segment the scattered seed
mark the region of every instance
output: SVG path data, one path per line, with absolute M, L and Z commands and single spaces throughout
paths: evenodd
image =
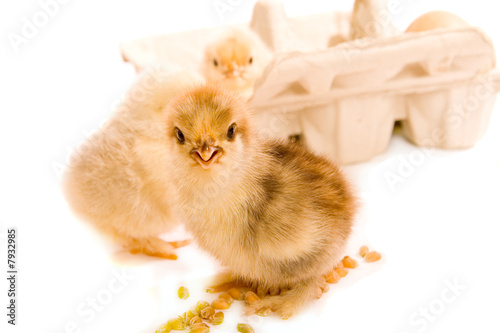
M 201 327 L 191 328 L 189 331 L 189 333 L 209 333 L 210 331 L 210 327 L 209 327 L 199 326 Z
M 243 333 L 255 333 L 255 331 L 249 324 L 239 323 L 238 325 L 237 323 L 237 328 L 238 332 Z
M 233 297 L 228 293 L 224 293 L 218 296 L 220 297 L 218 298 L 226 300 L 229 304 L 232 304 L 234 301 Z
M 194 310 L 190 310 L 186 312 L 185 312 L 182 317 L 183 317 L 185 322 L 188 323 L 190 323 L 191 319 L 198 315 Z
M 197 324 L 202 323 L 202 318 L 201 318 L 198 316 L 194 316 L 189 322 L 189 326 L 192 326 Z
M 223 323 L 224 319 L 224 313 L 222 312 L 216 312 L 212 317 L 211 315 L 210 322 L 214 325 L 219 325 Z
M 212 302 L 212 306 L 214 309 L 221 310 L 227 309 L 230 307 L 230 303 L 229 303 L 225 300 L 220 298 Z
M 357 267 L 358 267 L 358 265 L 357 261 L 352 258 L 348 256 L 345 256 L 342 260 L 343 265 L 345 268 L 349 268 L 353 269 Z
M 155 332 L 156 333 L 167 333 L 171 332 L 171 329 L 170 324 L 166 323 L 167 324 L 164 324 L 158 328 Z
M 206 319 L 207 319 L 216 313 L 215 312 L 214 307 L 208 306 L 201 310 L 201 318 Z
M 250 291 L 248 291 L 245 295 L 245 302 L 249 305 L 261 299 L 260 298 L 260 297 L 255 294 L 254 292 Z
M 207 302 L 203 301 L 199 301 L 196 306 L 195 309 L 200 315 L 201 313 L 201 311 L 206 307 L 211 305 Z
M 184 330 L 187 326 L 186 322 L 184 320 L 180 315 L 178 318 L 168 320 L 167 324 L 171 326 L 169 327 L 173 330 Z
M 366 246 L 361 246 L 359 250 L 359 253 L 361 257 L 365 257 L 369 252 L 369 248 Z
M 326 282 L 331 284 L 336 283 L 340 281 L 340 277 L 338 273 L 334 270 L 333 269 L 330 273 L 325 276 Z
M 197 323 L 191 326 L 190 328 L 192 329 L 205 328 L 209 328 L 209 326 L 205 323 L 201 322 L 203 323 Z
M 236 288 L 233 288 L 229 290 L 228 293 L 233 299 L 238 300 L 244 300 L 245 296 L 245 294 L 240 290 Z
M 337 269 L 336 267 L 334 271 L 339 275 L 340 279 L 341 278 L 345 277 L 348 273 L 348 271 L 344 268 L 342 267 L 338 267 Z
M 187 288 L 182 286 L 178 290 L 178 297 L 181 299 L 187 299 L 189 296 L 189 292 Z
M 365 260 L 367 262 L 374 262 L 380 260 L 382 256 L 381 255 L 381 254 L 375 251 L 372 251 L 367 254 L 366 253 Z

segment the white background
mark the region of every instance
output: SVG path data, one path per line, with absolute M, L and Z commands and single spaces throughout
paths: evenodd
M 38 1 L 2 1 L 0 11 L 1 32 L 0 163 L 0 247 L 0 322 L 1 331 L 16 332 L 153 332 L 157 325 L 186 310 L 199 298 L 212 299 L 203 293 L 199 279 L 211 275 L 219 266 L 193 246 L 182 249 L 176 262 L 129 256 L 110 247 L 89 227 L 72 216 L 60 192 L 59 173 L 71 150 L 107 118 L 135 76 L 132 66 L 122 62 L 118 46 L 120 42 L 151 35 L 249 21 L 254 0 L 230 1 L 236 5 L 220 19 L 213 7 L 213 0 L 185 1 L 148 0 L 144 1 L 72 1 L 60 6 L 55 16 L 16 52 L 7 39 L 7 32 L 20 33 L 24 18 L 31 19 L 41 8 Z M 386 172 L 395 170 L 401 158 L 407 160 L 423 152 L 396 133 L 386 152 L 370 161 L 345 168 L 358 188 L 364 204 L 359 219 L 358 246 L 365 241 L 384 254 L 384 261 L 376 264 L 365 264 L 353 271 L 327 294 L 297 317 L 285 322 L 273 317 L 250 319 L 257 332 L 481 332 L 499 332 L 500 294 L 499 256 L 500 252 L 500 104 L 496 104 L 487 135 L 473 149 L 452 151 L 430 150 L 403 183 L 391 190 L 383 177 Z M 435 9 L 451 10 L 483 29 L 500 45 L 499 9 L 490 1 L 401 0 L 402 12 L 392 18 L 401 30 L 421 13 Z M 11 226 L 18 227 L 18 326 L 6 325 L 7 300 L 5 232 Z M 353 1 L 284 1 L 289 16 L 337 10 L 350 10 Z M 234 306 L 226 314 L 226 323 L 211 332 L 235 332 L 236 323 L 246 320 L 240 317 L 241 306 Z M 183 284 L 189 286 L 193 297 L 186 301 L 176 300 L 176 288 Z M 90 309 L 87 302 L 97 296 L 99 311 Z M 121 283 L 115 277 L 123 268 L 129 280 Z M 449 290 L 449 283 L 461 285 L 458 291 Z M 430 318 L 418 313 L 430 308 Z

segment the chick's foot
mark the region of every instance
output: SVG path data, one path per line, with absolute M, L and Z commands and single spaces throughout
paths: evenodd
M 133 239 L 129 245 L 129 252 L 132 254 L 142 253 L 151 256 L 158 257 L 171 260 L 176 260 L 177 256 L 174 250 L 177 248 L 187 245 L 190 241 L 188 240 L 176 242 L 168 242 L 164 241 L 157 237 L 153 237 L 149 238 Z
M 232 281 L 231 281 L 216 285 L 207 288 L 207 292 L 211 293 L 215 293 L 226 292 L 234 288 L 238 289 L 243 288 L 248 288 L 248 286 L 242 282 L 238 280 L 234 280 Z
M 283 319 L 287 319 L 295 314 L 306 304 L 312 300 L 319 298 L 319 295 L 323 293 L 323 288 L 322 277 L 317 279 L 313 279 L 309 281 L 304 281 L 300 283 L 288 290 L 282 290 L 280 296 L 269 296 L 251 303 L 247 307 L 245 310 L 245 315 L 250 315 L 257 314 L 268 309 L 279 314 Z

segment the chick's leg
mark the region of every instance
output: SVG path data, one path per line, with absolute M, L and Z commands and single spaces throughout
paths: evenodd
M 107 225 L 103 224 L 100 229 L 106 236 L 116 244 L 118 244 L 133 254 L 141 253 L 152 256 L 173 260 L 178 259 L 175 253 L 175 249 L 190 244 L 191 240 L 186 240 L 170 242 L 167 242 L 154 235 L 158 234 L 160 230 L 147 230 L 143 228 L 140 230 L 130 228 L 123 230 Z
M 245 313 L 247 315 L 251 315 L 266 309 L 270 309 L 280 314 L 283 319 L 287 319 L 296 313 L 301 308 L 310 301 L 318 298 L 318 292 L 321 292 L 321 288 L 323 285 L 322 278 L 315 278 L 305 281 L 303 281 L 297 284 L 290 289 L 282 292 L 279 296 L 270 296 L 254 302 L 247 306 Z

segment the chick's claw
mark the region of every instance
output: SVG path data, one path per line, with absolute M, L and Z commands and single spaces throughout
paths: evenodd
M 263 285 L 258 285 L 256 289 L 257 289 L 257 295 L 262 298 L 268 295 L 272 296 L 276 296 L 280 294 L 281 290 L 280 288 L 271 287 L 267 287 Z
M 322 294 L 328 291 L 328 285 L 326 290 L 322 288 L 321 287 L 316 290 L 316 299 L 319 299 L 324 295 Z
M 269 291 L 269 295 L 274 296 L 276 296 L 280 294 L 280 289 L 278 288 L 270 288 Z
M 322 293 L 325 293 L 329 291 L 329 286 L 327 282 L 325 281 L 321 283 L 320 287 L 319 287 Z
M 268 294 L 269 290 L 267 287 L 260 285 L 257 288 L 257 295 L 262 298 L 264 297 Z
M 317 286 L 312 289 L 312 293 L 313 292 L 316 299 L 320 299 L 323 295 L 323 294 L 328 292 L 329 290 L 329 286 L 327 280 L 320 278 L 318 282 L 317 281 Z
M 189 239 L 185 239 L 187 240 L 179 241 L 167 242 L 175 248 L 178 248 L 186 246 L 190 244 L 191 242 L 191 240 Z

